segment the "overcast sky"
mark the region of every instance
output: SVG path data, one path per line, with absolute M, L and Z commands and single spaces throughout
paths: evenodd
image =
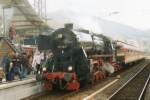
M 50 13 L 62 10 L 69 11 L 67 10 L 79 13 L 86 14 L 90 16 L 95 16 L 111 20 L 117 22 L 129 25 L 139 29 L 145 30 L 150 29 L 150 0 L 47 0 L 47 12 Z M 32 3 L 32 5 L 34 0 L 28 0 Z

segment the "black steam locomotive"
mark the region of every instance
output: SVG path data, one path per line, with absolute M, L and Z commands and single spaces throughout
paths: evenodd
M 76 90 L 90 82 L 90 83 L 94 83 L 106 77 L 107 76 L 111 75 L 116 71 L 120 70 L 122 66 L 123 65 L 141 60 L 145 57 L 143 57 L 143 52 L 135 50 L 136 47 L 123 42 L 121 42 L 115 41 L 101 34 L 95 34 L 83 29 L 74 30 L 72 24 L 66 24 L 66 27 L 55 30 L 50 36 L 40 36 L 39 41 L 39 49 L 45 48 L 46 50 L 50 50 L 49 56 L 47 57 L 45 66 L 44 67 L 42 73 L 40 75 L 42 79 L 43 85 L 46 89 L 51 90 L 56 88 L 70 90 Z
M 105 36 L 104 35 L 91 33 L 85 30 L 73 30 L 71 25 L 71 28 L 70 25 L 66 25 L 66 27 L 55 30 L 50 36 L 40 36 L 39 43 L 41 43 L 42 44 L 38 47 L 41 48 L 45 48 L 51 50 L 50 55 L 47 59 L 46 61 L 46 65 L 44 66 L 43 71 L 41 75 L 43 84 L 46 89 L 51 90 L 54 88 L 57 88 L 69 90 L 76 90 L 88 83 L 90 82 L 93 83 L 99 80 L 104 78 L 108 75 L 110 75 L 120 68 L 118 68 L 119 66 L 116 60 L 116 50 L 115 43 L 109 38 Z

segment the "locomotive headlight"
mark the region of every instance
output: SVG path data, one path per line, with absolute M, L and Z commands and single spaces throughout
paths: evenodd
M 46 71 L 46 67 L 43 67 L 43 71 Z
M 70 65 L 68 68 L 68 71 L 72 71 L 73 69 L 72 65 L 71 67 Z
M 60 39 L 64 36 L 62 34 L 58 34 L 57 38 Z

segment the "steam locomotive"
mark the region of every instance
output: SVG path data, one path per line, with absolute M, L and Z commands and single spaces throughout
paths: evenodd
M 41 43 L 41 47 L 38 48 L 43 48 L 45 44 L 49 44 L 48 45 L 44 47 L 51 50 L 50 55 L 47 59 L 44 67 L 42 73 L 38 76 L 42 79 L 43 85 L 46 89 L 51 90 L 55 88 L 63 89 L 68 90 L 72 90 L 70 91 L 76 90 L 90 82 L 92 84 L 106 77 L 107 76 L 111 75 L 116 71 L 120 70 L 122 65 L 125 64 L 125 55 L 118 55 L 117 52 L 117 43 L 111 39 L 101 34 L 97 34 L 91 33 L 85 30 L 74 30 L 70 24 L 69 25 L 67 24 L 65 28 L 61 28 L 56 30 L 49 36 L 41 36 L 39 40 L 43 41 Z

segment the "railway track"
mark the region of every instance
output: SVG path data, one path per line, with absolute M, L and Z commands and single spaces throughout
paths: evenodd
M 49 91 L 44 92 L 34 95 L 33 95 L 30 97 L 28 97 L 21 100 L 49 100 L 49 99 L 52 100 L 64 100 L 69 97 L 71 97 L 78 94 L 79 93 L 83 91 L 85 91 L 89 89 L 90 88 L 92 87 L 88 87 L 91 85 L 88 85 L 86 86 L 83 88 L 82 88 L 79 90 L 71 92 L 67 91 L 57 91 L 47 92 Z M 43 98 L 44 96 L 44 99 Z
M 73 98 L 75 97 L 73 96 L 80 95 L 80 93 L 87 91 L 91 91 L 92 89 L 92 87 L 89 85 L 87 85 L 87 86 L 77 91 L 71 92 L 64 92 L 60 91 L 52 92 L 45 92 L 38 94 L 32 96 L 21 100 L 71 100 L 69 99 L 70 97 Z M 148 64 L 144 64 L 147 62 L 145 61 L 144 61 L 140 63 L 139 64 L 134 66 L 134 67 L 139 66 L 143 66 Z M 92 92 L 91 93 L 89 92 L 86 94 L 90 95 Z M 146 68 L 144 67 L 145 68 L 140 68 L 143 70 Z M 96 91 L 96 89 L 94 89 L 92 90 Z M 70 99 L 73 100 L 77 100 L 75 99 Z M 118 99 L 114 99 L 112 100 L 116 100 Z M 97 90 L 99 88 L 98 86 Z M 97 85 L 96 83 L 95 86 Z
M 123 85 L 112 95 L 107 99 L 111 100 L 143 100 L 144 98 L 144 94 L 146 90 L 146 88 L 150 79 L 150 62 L 147 66 L 146 64 L 145 67 L 144 67 L 139 71 L 130 79 Z

